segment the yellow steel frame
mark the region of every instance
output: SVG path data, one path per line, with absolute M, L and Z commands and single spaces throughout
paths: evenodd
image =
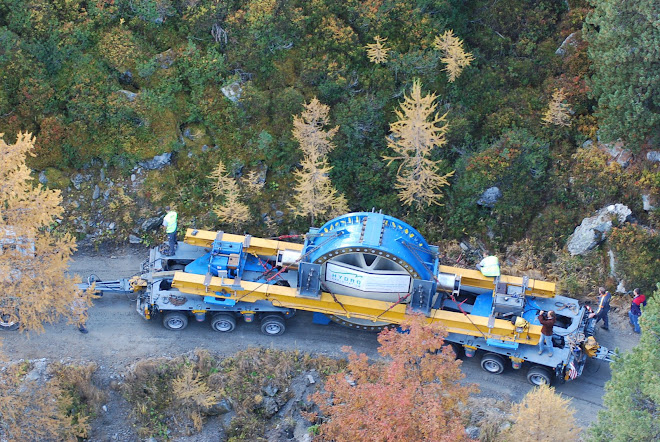
M 301 251 L 304 244 L 258 238 L 256 237 L 250 237 L 249 246 L 243 250 L 250 254 L 254 253 L 263 256 L 276 256 L 278 252 L 284 250 Z M 204 247 L 211 247 L 217 236 L 217 232 L 199 230 L 187 229 L 184 242 L 192 245 Z M 221 240 L 231 242 L 244 243 L 247 236 L 223 233 Z
M 393 323 L 402 323 L 406 318 L 406 308 L 405 304 L 393 305 L 386 302 L 342 295 L 334 295 L 324 292 L 317 298 L 300 297 L 295 288 L 245 281 L 240 281 L 240 289 L 231 288 L 234 280 L 216 277 L 212 277 L 208 286 L 204 285 L 205 275 L 200 275 L 176 272 L 172 285 L 183 292 L 196 295 L 230 299 L 247 302 L 254 302 L 260 300 L 268 300 L 276 306 L 350 317 Z M 537 344 L 540 338 L 540 326 L 531 325 L 523 333 L 516 333 L 515 328 L 509 321 L 495 319 L 492 327 L 487 326 L 490 318 L 434 309 L 427 318 L 428 323 L 441 322 L 449 332 L 495 339 L 526 344 Z
M 456 274 L 461 275 L 461 284 L 464 286 L 477 287 L 492 290 L 494 289 L 494 278 L 484 276 L 481 271 L 447 266 L 439 266 L 439 272 L 442 273 Z M 554 297 L 556 292 L 556 287 L 555 283 L 540 280 L 528 279 L 526 295 L 548 298 Z M 501 275 L 498 282 L 518 286 L 522 286 L 524 278 L 511 276 Z

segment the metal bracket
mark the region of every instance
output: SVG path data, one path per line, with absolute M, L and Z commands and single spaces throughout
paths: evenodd
M 427 316 L 430 314 L 432 297 L 435 291 L 435 284 L 433 281 L 419 280 L 413 280 L 413 284 L 411 292 L 411 296 L 410 309 L 414 312 L 419 312 L 424 314 Z
M 320 284 L 321 264 L 303 262 L 299 264 L 298 271 L 298 277 L 299 295 L 304 297 L 320 299 L 321 293 Z

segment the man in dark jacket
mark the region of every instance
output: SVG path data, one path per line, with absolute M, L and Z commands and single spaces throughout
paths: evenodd
M 546 313 L 545 311 L 541 310 L 538 316 L 538 321 L 542 324 L 541 337 L 539 343 L 539 349 L 538 353 L 540 356 L 543 352 L 545 347 L 548 347 L 549 351 L 548 357 L 553 357 L 553 345 L 552 340 L 553 330 L 556 320 L 556 316 L 554 311 L 549 311 Z
M 605 323 L 600 327 L 605 330 L 609 330 L 609 326 L 608 313 L 610 309 L 610 305 L 611 295 L 603 286 L 599 288 L 598 308 L 596 312 L 590 314 L 589 318 L 596 317 L 596 325 L 601 319 Z

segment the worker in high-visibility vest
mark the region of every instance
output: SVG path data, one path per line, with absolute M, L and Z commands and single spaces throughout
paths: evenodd
M 176 211 L 172 210 L 167 205 L 166 210 L 167 212 L 163 220 L 163 226 L 165 229 L 168 236 L 168 244 L 169 248 L 168 253 L 169 256 L 173 255 L 176 251 L 177 245 L 177 223 L 178 215 Z
M 500 276 L 500 268 L 498 258 L 495 256 L 486 256 L 476 267 L 480 270 L 483 275 L 489 277 L 496 277 Z

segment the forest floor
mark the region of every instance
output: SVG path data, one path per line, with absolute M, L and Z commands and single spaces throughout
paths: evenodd
M 269 337 L 262 335 L 255 324 L 240 324 L 233 333 L 225 335 L 212 331 L 208 323 L 191 322 L 187 329 L 180 332 L 170 332 L 157 321 L 145 321 L 136 311 L 131 297 L 124 294 L 109 293 L 95 301 L 89 312 L 88 334 L 81 334 L 75 326 L 62 323 L 47 326 L 43 334 L 2 333 L 3 350 L 12 361 L 45 359 L 50 362 L 94 362 L 98 365 L 97 380 L 100 386 L 105 388 L 121 379 L 133 363 L 146 358 L 168 356 L 175 357 L 198 348 L 206 349 L 221 359 L 251 347 L 268 347 L 284 350 L 297 350 L 313 354 L 336 357 L 343 356 L 342 346 L 349 345 L 357 352 L 373 357 L 377 356 L 378 343 L 375 334 L 348 329 L 334 324 L 327 326 L 312 324 L 312 313 L 302 312 L 287 323 L 287 331 L 283 336 Z M 611 378 L 609 364 L 601 361 L 590 361 L 581 377 L 574 381 L 556 387 L 557 391 L 570 398 L 579 424 L 585 428 L 595 421 L 598 411 L 603 408 L 604 383 Z M 144 247 L 137 247 L 106 252 L 78 252 L 70 266 L 71 272 L 84 278 L 93 272 L 103 280 L 118 279 L 135 275 L 148 254 Z M 502 401 L 518 401 L 533 387 L 527 383 L 524 370 L 517 371 L 509 370 L 498 376 L 491 375 L 480 369 L 478 358 L 464 358 L 462 370 L 466 377 L 464 381 L 478 384 L 481 391 L 477 396 Z M 109 399 L 101 414 L 94 422 L 90 440 L 99 441 L 121 440 L 126 441 L 139 440 L 135 432 L 129 405 L 116 390 L 108 388 Z M 599 342 L 609 348 L 618 348 L 623 352 L 630 351 L 640 339 L 627 324 L 626 311 L 611 312 L 612 323 L 609 331 L 598 329 L 596 336 Z M 209 421 L 202 433 L 190 439 L 177 440 L 213 441 L 222 440 L 218 432 L 219 422 Z

